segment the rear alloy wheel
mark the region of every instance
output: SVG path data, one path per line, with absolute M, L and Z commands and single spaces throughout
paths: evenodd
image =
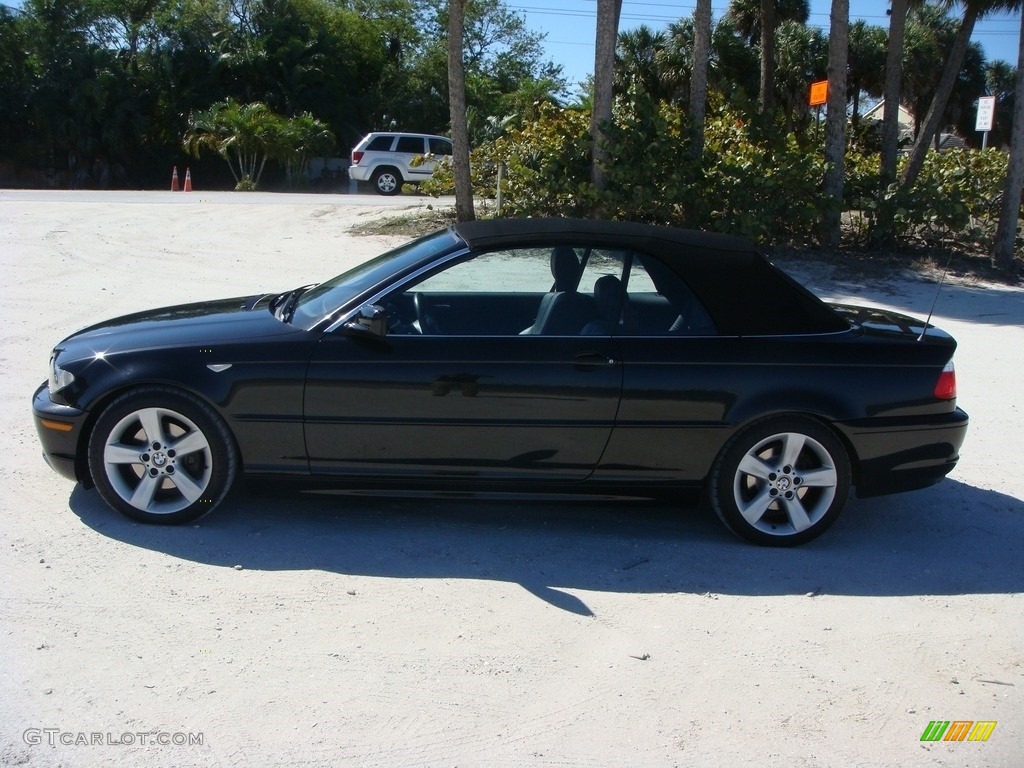
M 375 171 L 372 177 L 372 181 L 375 191 L 379 194 L 387 196 L 391 196 L 396 195 L 400 191 L 402 182 L 401 178 L 396 170 L 392 168 L 382 168 Z
M 754 543 L 771 546 L 792 546 L 812 540 L 829 528 L 839 516 L 847 500 L 851 478 L 850 462 L 843 444 L 829 429 L 817 421 L 806 417 L 770 417 L 755 423 L 729 441 L 716 461 L 712 474 L 710 492 L 712 505 L 720 518 L 736 535 Z
M 211 511 L 224 498 L 234 478 L 237 461 L 233 441 L 222 421 L 205 403 L 189 395 L 161 387 L 149 387 L 130 392 L 116 399 L 102 412 L 90 436 L 89 449 L 89 467 L 94 483 L 105 501 L 114 509 L 141 522 L 171 524 L 191 521 Z

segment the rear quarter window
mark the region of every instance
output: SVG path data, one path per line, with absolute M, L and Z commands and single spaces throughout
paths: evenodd
M 366 147 L 366 151 L 389 151 L 395 138 L 391 136 L 377 136 L 368 143 Z
M 431 138 L 429 141 L 429 150 L 431 154 L 442 156 L 449 156 L 453 154 L 451 142 L 443 139 L 437 139 Z

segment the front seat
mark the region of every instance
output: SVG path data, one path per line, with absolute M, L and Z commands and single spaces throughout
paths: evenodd
M 554 284 L 551 291 L 543 296 L 533 324 L 520 335 L 579 335 L 584 326 L 598 317 L 597 307 L 591 296 L 578 293 L 577 288 L 583 268 L 574 250 L 569 247 L 562 246 L 553 248 L 550 261 Z

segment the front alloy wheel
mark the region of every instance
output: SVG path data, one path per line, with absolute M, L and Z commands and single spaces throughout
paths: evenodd
M 849 459 L 841 441 L 824 425 L 810 418 L 794 416 L 766 419 L 755 423 L 728 442 L 714 465 L 710 492 L 712 504 L 720 519 L 738 536 L 754 543 L 772 546 L 790 546 L 806 542 L 818 536 L 834 523 L 845 505 L 849 491 L 851 475 Z
M 109 506 L 141 522 L 170 524 L 191 521 L 211 511 L 226 495 L 235 474 L 236 457 L 233 442 L 222 422 L 204 403 L 188 395 L 157 386 L 131 392 L 116 399 L 102 412 L 90 436 L 89 467 L 96 487 Z

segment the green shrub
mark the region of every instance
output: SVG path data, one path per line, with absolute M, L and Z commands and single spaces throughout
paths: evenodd
M 911 190 L 904 190 L 893 184 L 871 205 L 876 239 L 900 242 L 913 242 L 972 250 L 989 250 L 994 238 L 1008 165 L 1008 156 L 1000 150 L 988 149 L 984 151 L 959 149 L 942 152 L 929 152 L 919 176 Z M 891 229 L 885 225 L 888 221 L 892 222 Z

